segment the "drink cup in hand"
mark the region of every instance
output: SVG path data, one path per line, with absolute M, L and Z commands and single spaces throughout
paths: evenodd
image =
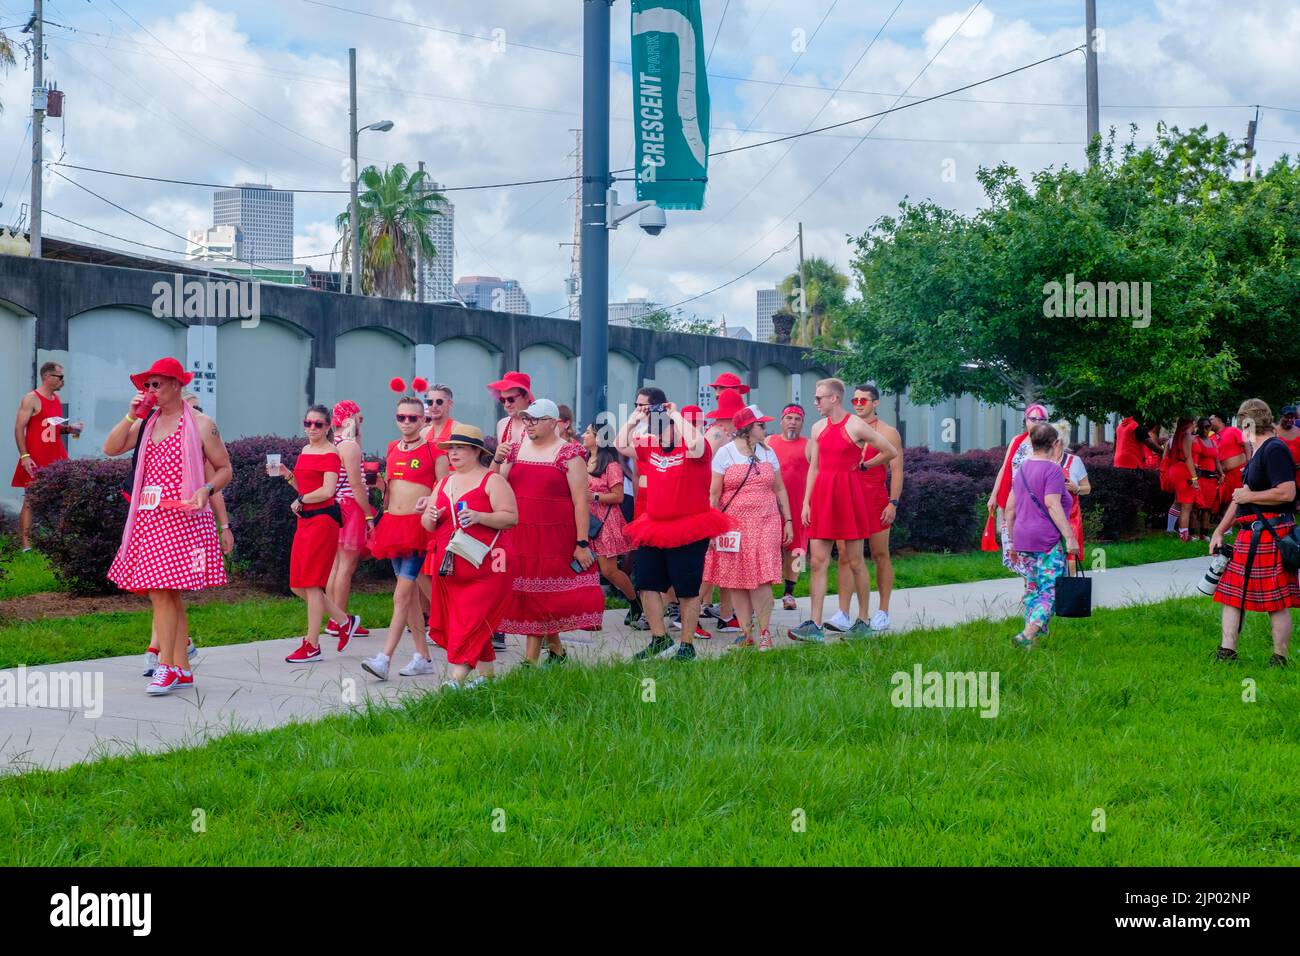
M 270 477 L 279 477 L 281 473 L 280 471 L 281 465 L 281 455 L 277 453 L 268 453 L 266 457 L 266 463 L 267 475 Z

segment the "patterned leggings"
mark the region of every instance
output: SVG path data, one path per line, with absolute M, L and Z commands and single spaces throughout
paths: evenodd
M 1049 552 L 1019 552 L 1023 563 L 1021 572 L 1026 578 L 1026 591 L 1024 605 L 1025 626 L 1036 623 L 1041 631 L 1045 631 L 1053 612 L 1056 578 L 1065 573 L 1066 564 L 1062 545 L 1058 543 Z

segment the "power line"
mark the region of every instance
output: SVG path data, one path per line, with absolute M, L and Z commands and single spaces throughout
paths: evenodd
M 706 69 L 711 59 L 715 48 L 730 5 L 730 0 L 726 0 L 718 25 L 708 52 L 706 56 Z
M 19 148 L 8 175 L 3 192 L 0 192 L 0 207 L 3 207 L 3 203 L 7 196 L 14 172 L 16 169 L 24 151 L 27 145 L 27 138 L 31 130 L 32 120 L 29 118 L 22 138 L 19 143 Z
M 51 172 L 81 190 L 137 220 L 189 244 L 188 237 L 180 235 L 94 191 L 61 173 L 56 169 L 51 168 Z M 214 253 L 205 246 L 204 251 L 211 255 L 218 255 L 232 262 L 238 262 L 253 268 L 264 268 L 275 263 L 257 263 L 223 253 Z M 334 255 L 333 252 L 294 257 L 291 261 L 297 261 L 312 258 L 321 258 Z M 47 168 L 53 165 L 46 163 Z
M 782 225 L 810 199 L 848 160 L 867 139 L 889 113 L 918 105 L 928 100 L 922 99 L 881 112 L 876 121 L 864 134 L 861 138 L 829 172 L 771 229 L 748 247 L 745 251 L 756 245 Z M 981 6 L 983 0 L 977 0 L 945 41 L 929 59 L 904 90 L 904 94 L 917 83 L 957 35 L 977 9 Z M 991 79 L 997 79 L 1064 56 L 1085 48 L 1081 45 L 1071 50 L 1062 52 L 1023 67 L 1012 70 Z M 964 89 L 978 84 L 970 84 Z

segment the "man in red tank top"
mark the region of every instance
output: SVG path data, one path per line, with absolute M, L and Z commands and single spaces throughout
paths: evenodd
M 523 416 L 527 408 L 534 401 L 529 374 L 510 370 L 501 380 L 491 383 L 487 386 L 496 401 L 500 403 L 506 412 L 506 416 L 499 420 L 496 427 L 498 449 L 494 456 L 492 470 L 499 472 L 501 465 L 508 459 L 510 444 L 521 444 L 526 436 Z
M 840 379 L 831 378 L 818 381 L 814 401 L 824 418 L 813 427 L 809 448 L 809 469 L 802 506 L 802 520 L 809 526 L 811 579 L 810 585 L 812 618 L 788 632 L 791 639 L 824 642 L 825 638 L 821 623 L 832 543 L 844 540 L 856 584 L 864 570 L 864 542 L 880 522 L 870 518 L 871 503 L 857 469 L 865 447 L 869 445 L 880 453 L 878 464 L 886 464 L 900 453 L 894 444 L 844 407 L 845 385 Z M 869 594 L 858 588 L 859 608 L 866 611 Z M 864 621 L 851 632 L 856 635 L 869 633 L 869 625 Z
M 62 406 L 56 394 L 64 385 L 64 368 L 57 363 L 47 362 L 40 369 L 40 383 L 37 388 L 23 396 L 18 409 L 15 426 L 15 436 L 19 457 L 12 481 L 12 487 L 26 488 L 41 468 L 68 457 L 67 452 L 59 437 L 65 434 L 79 435 L 84 425 L 80 422 L 68 424 L 62 415 Z M 21 549 L 25 552 L 30 550 L 31 511 L 25 497 L 20 514 L 20 535 Z
M 1223 473 L 1223 479 L 1220 485 L 1220 507 L 1225 509 L 1232 500 L 1232 493 L 1242 486 L 1244 467 L 1248 459 L 1248 450 L 1242 433 L 1239 428 L 1228 424 L 1227 419 L 1220 413 L 1210 414 L 1211 428 L 1218 440 L 1217 447 L 1220 467 Z
M 435 384 L 425 394 L 425 425 L 420 434 L 430 446 L 435 461 L 435 478 L 439 481 L 449 473 L 450 467 L 446 452 L 439 447 L 439 443 L 447 441 L 457 423 L 452 419 L 453 395 L 451 387 L 444 384 Z

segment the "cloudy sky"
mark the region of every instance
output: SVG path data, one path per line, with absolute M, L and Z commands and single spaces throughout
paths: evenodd
M 393 119 L 393 132 L 362 134 L 362 162 L 424 162 L 437 180 L 451 187 L 569 175 L 581 105 L 581 2 L 572 0 L 46 0 L 48 51 L 45 74 L 67 92 L 65 119 L 46 121 L 46 158 L 113 171 L 214 183 L 257 181 L 301 189 L 342 189 L 347 146 L 347 47 L 358 48 L 361 123 Z M 1078 53 L 945 99 L 800 140 L 718 157 L 712 162 L 705 210 L 669 213 L 669 229 L 655 239 L 628 225 L 612 235 L 610 299 L 642 296 L 670 304 L 729 282 L 768 259 L 750 275 L 686 306 L 686 311 L 754 328 L 755 289 L 770 286 L 795 266 L 795 224 L 804 222 L 806 251 L 848 266 L 847 236 L 859 234 L 905 197 L 926 198 L 969 212 L 981 203 L 975 169 L 1005 160 L 1025 172 L 1081 162 L 1085 129 L 1083 56 Z M 977 8 L 952 0 L 703 0 L 715 151 L 845 120 L 957 87 L 1018 67 L 1083 43 L 1083 0 L 987 1 Z M 1300 145 L 1300 8 L 1291 0 L 1242 4 L 1195 0 L 1099 0 L 1101 123 L 1147 142 L 1158 120 L 1185 128 L 1202 124 L 1240 138 L 1261 103 L 1258 151 L 1265 165 Z M 520 280 L 536 313 L 563 313 L 574 215 L 572 182 L 456 192 L 456 275 L 493 274 Z M 45 208 L 71 221 L 47 219 L 47 233 L 153 254 L 122 239 L 181 251 L 184 243 L 56 177 L 47 177 Z M 61 169 L 66 176 L 176 234 L 211 224 L 211 190 Z M 28 192 L 30 64 L 19 50 L 17 67 L 0 76 L 0 223 L 14 223 Z M 629 2 L 613 4 L 612 166 L 627 166 L 632 156 Z M 329 252 L 344 196 L 300 194 L 296 199 L 296 257 Z M 31 8 L 27 0 L 0 0 L 0 25 L 15 42 Z

